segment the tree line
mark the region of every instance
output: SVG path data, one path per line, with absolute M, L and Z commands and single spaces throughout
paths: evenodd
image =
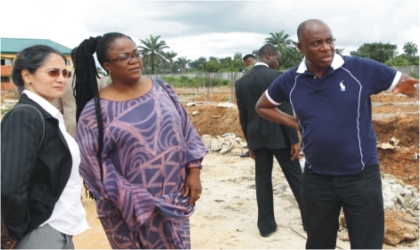
M 244 67 L 242 59 L 243 55 L 238 52 L 234 53 L 233 57 L 229 56 L 224 58 L 210 57 L 209 58 L 201 57 L 195 60 L 188 59 L 187 56 L 180 56 L 167 45 L 165 41 L 161 39 L 161 36 L 156 36 L 151 35 L 147 39 L 139 39 L 141 44 L 137 47 L 143 55 L 144 73 L 149 74 L 189 73 L 206 72 L 235 72 L 242 71 Z M 350 52 L 350 56 L 358 56 L 372 59 L 390 66 L 398 66 L 419 65 L 418 49 L 416 44 L 412 42 L 406 42 L 403 47 L 403 53 L 399 55 L 397 45 L 388 43 L 374 42 L 376 43 L 365 43 L 356 50 Z M 272 44 L 277 47 L 281 54 L 280 69 L 289 69 L 295 66 L 301 62 L 303 55 L 297 50 L 297 42 L 290 39 L 289 35 L 284 33 L 284 31 L 270 33 L 264 42 Z M 335 48 L 336 54 L 342 54 L 345 48 Z M 258 49 L 251 51 L 257 58 Z

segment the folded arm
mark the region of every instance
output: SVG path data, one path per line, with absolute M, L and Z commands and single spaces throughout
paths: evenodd
M 267 97 L 265 92 L 263 93 L 256 105 L 256 112 L 262 117 L 270 121 L 288 126 L 294 128 L 295 130 L 299 130 L 298 124 L 296 118 L 277 109 L 277 105 L 270 102 Z

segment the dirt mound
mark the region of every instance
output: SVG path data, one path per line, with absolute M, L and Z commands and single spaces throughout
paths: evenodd
M 399 139 L 399 146 L 408 147 L 416 146 L 417 148 L 419 145 L 419 115 L 407 115 L 405 116 L 397 116 L 390 118 L 382 120 L 377 119 L 373 119 L 372 123 L 374 127 L 378 142 L 389 142 L 392 137 Z
M 412 102 L 412 101 L 409 97 L 402 95 L 394 95 L 390 93 L 381 93 L 376 95 L 372 95 L 371 97 L 371 101 L 374 102 Z
M 383 173 L 389 173 L 403 180 L 406 184 L 410 184 L 419 187 L 419 162 L 418 158 L 419 150 L 419 107 L 418 103 L 413 103 L 411 99 L 402 95 L 393 95 L 387 92 L 372 96 L 372 111 L 374 115 L 386 116 L 392 114 L 397 114 L 390 118 L 386 119 L 373 118 L 373 124 L 377 137 L 378 143 L 389 143 L 393 137 L 399 142 L 394 149 L 386 149 L 378 148 L 378 153 L 380 161 L 380 165 Z M 206 89 L 192 89 L 184 88 L 175 90 L 184 105 L 193 124 L 201 135 L 208 134 L 212 136 L 222 135 L 226 133 L 233 133 L 239 137 L 244 138 L 240 124 L 238 110 L 236 106 L 228 108 L 216 106 L 220 103 L 225 103 L 230 100 L 234 103 L 234 92 L 233 88 L 223 87 L 222 88 Z M 18 98 L 12 93 L 2 92 L 2 105 L 5 100 Z M 196 102 L 198 106 L 188 106 L 187 103 L 192 101 Z
M 200 134 L 201 135 L 209 134 L 213 136 L 222 135 L 225 133 L 233 133 L 237 136 L 243 138 L 244 136 L 240 124 L 238 110 L 236 106 L 230 108 L 220 107 L 215 106 L 218 103 L 210 103 L 197 106 L 185 107 L 190 119 Z M 191 114 L 196 111 L 200 112 L 195 115 Z
M 372 123 L 377 136 L 378 143 L 386 143 L 390 142 L 392 138 L 399 140 L 397 147 L 393 149 L 386 149 L 378 148 L 378 153 L 382 172 L 392 174 L 406 183 L 419 187 L 419 162 L 418 158 L 419 150 L 419 115 L 410 113 L 419 111 L 419 106 L 407 97 L 398 95 L 394 96 L 387 93 L 372 96 L 372 101 L 375 105 L 371 106 L 373 114 L 399 114 L 387 119 L 382 119 L 374 118 Z M 217 104 L 224 102 L 232 95 L 230 91 L 226 89 L 215 93 L 203 93 L 200 95 L 196 93 L 189 100 L 183 102 L 189 116 L 193 124 L 201 135 L 208 134 L 212 136 L 222 135 L 225 133 L 233 133 L 239 137 L 244 138 L 240 124 L 238 110 L 236 106 L 228 108 L 224 107 L 218 107 Z M 196 101 L 197 106 L 187 106 L 186 102 Z M 393 105 L 396 103 L 405 103 L 408 105 Z

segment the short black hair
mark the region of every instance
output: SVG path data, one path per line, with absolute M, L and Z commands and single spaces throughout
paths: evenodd
M 258 58 L 264 58 L 265 55 L 269 54 L 276 55 L 279 51 L 276 47 L 271 44 L 264 44 L 259 50 L 258 54 Z
M 256 59 L 254 55 L 252 54 L 248 54 L 246 55 L 242 58 L 243 60 L 244 61 L 251 57 L 252 58 Z

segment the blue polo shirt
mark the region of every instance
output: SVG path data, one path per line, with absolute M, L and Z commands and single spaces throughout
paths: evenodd
M 372 124 L 372 109 L 370 96 L 395 87 L 402 74 L 394 69 L 372 60 L 358 57 L 342 56 L 335 54 L 330 68 L 319 78 L 307 70 L 305 59 L 297 66 L 276 78 L 267 90 L 266 95 L 270 102 L 277 105 L 285 101 L 289 102 L 295 112 L 302 135 L 302 148 L 306 161 L 306 165 L 316 173 L 326 175 L 332 175 L 336 176 L 358 174 L 367 166 L 378 164 L 377 147 L 377 140 Z

